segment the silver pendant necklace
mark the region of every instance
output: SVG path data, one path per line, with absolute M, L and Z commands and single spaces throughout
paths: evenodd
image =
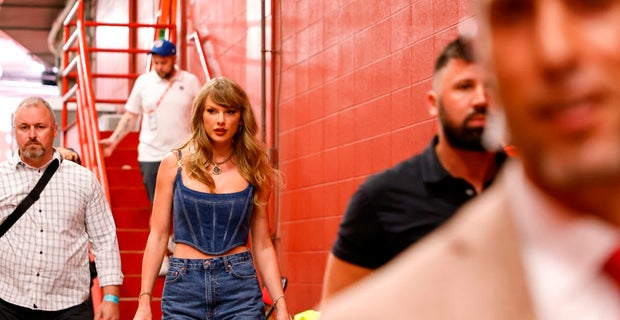
M 221 165 L 225 163 L 231 159 L 233 152 L 231 152 L 228 157 L 224 160 L 220 162 L 217 162 L 213 160 L 210 162 L 213 164 L 213 168 L 211 172 L 214 175 L 220 175 L 222 172 L 222 170 L 220 166 Z

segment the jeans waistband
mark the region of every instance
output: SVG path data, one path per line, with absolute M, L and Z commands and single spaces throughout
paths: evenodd
M 206 259 L 194 259 L 178 258 L 174 256 L 170 257 L 170 266 L 179 267 L 184 267 L 189 270 L 192 269 L 196 269 L 201 270 L 207 267 L 213 267 L 219 265 L 227 266 L 228 264 L 232 264 L 240 262 L 248 261 L 252 261 L 252 256 L 250 250 L 247 250 L 242 252 Z

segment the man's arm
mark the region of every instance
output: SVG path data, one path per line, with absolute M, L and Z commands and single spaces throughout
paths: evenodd
M 115 299 L 104 298 L 97 310 L 96 309 L 95 319 L 113 319 L 115 320 L 120 319 L 120 311 L 118 301 L 111 301 Z M 106 295 L 111 296 L 118 298 L 120 293 L 120 286 L 110 285 L 102 288 L 103 294 L 105 298 Z
M 327 262 L 323 284 L 321 303 L 322 304 L 330 298 L 336 293 L 344 289 L 354 283 L 360 280 L 372 272 L 372 269 L 370 269 L 353 264 L 338 258 L 331 252 L 328 257 Z
M 121 118 L 115 130 L 109 138 L 100 140 L 99 144 L 102 148 L 105 157 L 109 157 L 120 142 L 134 127 L 139 117 L 139 114 L 134 113 L 126 111 Z

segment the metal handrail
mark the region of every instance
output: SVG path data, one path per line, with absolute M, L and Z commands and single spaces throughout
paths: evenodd
M 63 68 L 63 79 L 66 80 L 67 73 L 74 69 L 77 69 L 77 90 L 70 90 L 67 88 L 68 82 L 63 81 L 63 130 L 67 130 L 67 103 L 70 99 L 71 93 L 76 94 L 77 99 L 76 116 L 77 120 L 76 124 L 78 128 L 80 149 L 82 154 L 83 164 L 94 173 L 104 189 L 108 201 L 110 201 L 109 190 L 103 155 L 99 147 L 99 131 L 97 119 L 94 95 L 94 91 L 91 80 L 90 63 L 86 41 L 86 32 L 85 27 L 82 22 L 84 20 L 83 13 L 83 1 L 77 1 L 64 22 L 66 28 L 77 13 L 76 29 L 66 40 L 63 46 L 63 52 L 67 53 L 74 45 L 77 46 L 78 54 L 67 64 Z
M 202 45 L 202 38 L 199 32 L 196 29 L 189 37 L 188 35 L 188 40 L 193 40 L 198 53 L 202 68 L 205 75 L 206 81 L 209 81 L 211 78 L 212 71 L 209 66 L 206 53 L 205 52 Z

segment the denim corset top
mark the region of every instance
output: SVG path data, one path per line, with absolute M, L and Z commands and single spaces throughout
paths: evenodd
M 222 254 L 238 246 L 243 246 L 247 244 L 250 224 L 250 219 L 253 209 L 253 200 L 254 188 L 250 184 L 242 191 L 224 194 L 216 194 L 201 192 L 190 189 L 183 184 L 181 170 L 179 166 L 175 181 L 173 203 L 173 225 L 175 242 L 186 244 L 206 254 L 213 255 Z

